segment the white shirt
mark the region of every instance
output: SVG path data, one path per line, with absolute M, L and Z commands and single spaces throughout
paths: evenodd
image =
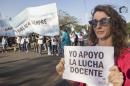
M 26 38 L 26 42 L 29 43 L 29 38 Z
M 52 45 L 57 45 L 56 39 L 53 37 L 52 36 L 51 41 Z
M 24 44 L 25 38 L 22 38 L 20 44 Z
M 75 36 L 74 34 L 71 34 L 70 37 L 71 42 L 74 42 L 76 37 Z
M 38 40 L 38 44 L 43 44 L 43 38 L 42 40 L 43 36 L 39 36 Z
M 7 41 L 6 38 L 3 37 L 2 40 L 2 45 L 5 45 Z
M 79 41 L 83 41 L 83 36 L 81 35 L 79 35 L 78 39 L 79 37 Z
M 16 42 L 19 44 L 21 40 L 21 38 L 19 37 L 17 37 Z

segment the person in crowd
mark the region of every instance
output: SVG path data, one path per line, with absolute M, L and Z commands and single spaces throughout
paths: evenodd
M 78 39 L 79 43 L 79 46 L 84 46 L 84 39 L 83 32 L 80 32 Z
M 46 40 L 47 40 L 45 35 L 43 38 L 43 45 L 44 51 L 47 51 L 47 47 Z
M 51 37 L 47 36 L 46 39 L 47 48 L 48 52 L 48 55 L 51 55 L 52 46 L 51 45 Z
M 12 41 L 11 37 L 7 36 L 6 37 L 8 43 L 8 47 L 12 47 L 13 43 L 13 39 Z
M 20 44 L 21 44 L 21 49 L 24 53 L 26 50 L 26 38 L 23 36 L 22 36 Z
M 75 32 L 71 32 L 70 34 L 71 46 L 74 46 L 75 42 L 74 44 L 75 40 Z
M 57 43 L 56 36 L 52 36 L 51 38 L 52 50 L 52 55 L 56 54 L 55 55 L 58 53 L 57 48 Z
M 62 54 L 63 56 L 64 50 L 64 46 L 66 46 L 71 45 L 69 33 L 67 32 L 67 28 L 63 27 L 61 29 L 61 44 Z
M 62 55 L 61 48 L 61 43 L 60 39 L 61 41 L 60 35 L 58 35 L 56 36 L 57 44 L 57 56 L 61 56 Z
M 43 36 L 39 35 L 38 40 L 38 50 L 39 54 L 42 54 L 42 50 L 43 42 Z
M 33 48 L 35 52 L 38 52 L 38 39 L 37 34 L 33 33 L 32 32 L 31 40 L 33 47 Z
M 89 41 L 90 41 L 92 46 L 113 46 L 114 48 L 114 57 L 115 65 L 110 68 L 110 73 L 108 77 L 109 83 L 112 83 L 113 85 L 114 86 L 130 86 L 130 48 L 128 48 L 127 43 L 127 34 L 126 32 L 127 26 L 126 22 L 120 14 L 110 5 L 99 5 L 95 7 L 92 14 L 92 20 L 89 21 L 89 23 L 91 26 L 90 32 L 89 35 Z M 56 69 L 60 76 L 61 74 L 62 76 L 64 69 L 64 59 L 62 58 L 59 63 L 56 67 Z M 77 86 L 87 86 L 87 84 L 81 83 Z
M 8 44 L 6 36 L 3 36 L 2 39 L 2 53 L 7 52 L 7 42 Z
M 21 38 L 22 37 L 18 36 L 16 37 L 16 41 L 19 51 L 21 50 L 20 41 L 21 43 Z
M 25 39 L 26 43 L 26 53 L 28 53 L 29 49 L 29 42 L 30 44 L 29 37 L 27 35 Z
M 78 46 L 78 39 L 79 39 L 77 34 L 74 32 L 75 39 L 74 40 L 74 46 Z

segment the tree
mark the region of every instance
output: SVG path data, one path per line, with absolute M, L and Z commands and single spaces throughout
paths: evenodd
M 74 25 L 78 23 L 78 21 L 76 17 L 72 16 L 70 16 L 67 12 L 60 10 L 59 11 L 59 23 L 61 27 L 65 27 L 63 26 L 69 27 L 71 23 L 73 25 Z

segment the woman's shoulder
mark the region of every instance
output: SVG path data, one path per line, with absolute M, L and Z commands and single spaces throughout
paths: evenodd
M 118 58 L 118 60 L 122 62 L 125 61 L 129 60 L 130 58 L 130 48 L 125 48 L 123 49 L 122 49 Z
M 121 50 L 120 55 L 121 56 L 123 56 L 130 55 L 130 48 L 125 48 Z
M 119 56 L 117 61 L 118 63 L 118 65 L 120 65 L 124 66 L 129 65 L 130 67 L 130 48 L 124 48 L 126 49 L 122 49 L 120 56 Z

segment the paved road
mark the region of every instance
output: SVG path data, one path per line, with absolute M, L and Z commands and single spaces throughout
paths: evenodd
M 57 75 L 55 68 L 55 67 L 58 62 L 60 58 L 61 57 L 53 56 L 47 56 L 47 55 L 45 52 L 42 56 L 36 53 L 32 52 L 27 53 L 21 52 L 16 52 L 10 51 L 10 52 L 2 54 L 0 51 L 0 86 L 69 86 L 67 82 L 66 84 L 66 81 L 61 79 L 61 77 Z

